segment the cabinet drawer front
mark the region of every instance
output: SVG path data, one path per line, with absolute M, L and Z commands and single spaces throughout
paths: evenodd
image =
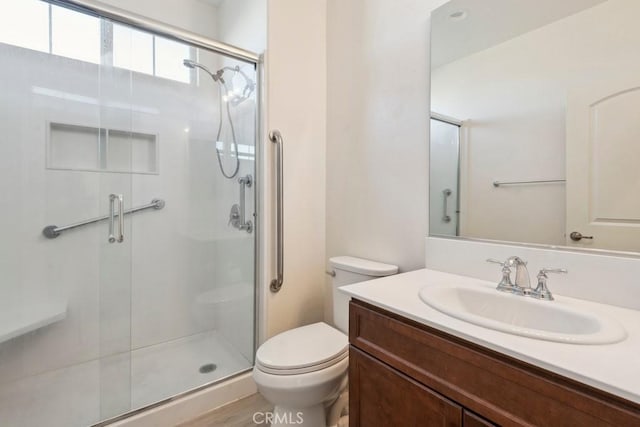
M 462 408 L 454 403 L 402 374 L 351 346 L 350 351 L 350 368 L 349 372 L 350 382 L 350 402 L 349 419 L 351 427 L 394 426 L 403 427 L 420 426 L 462 427 Z
M 353 299 L 350 305 L 350 341 L 352 345 L 397 369 L 405 374 L 476 413 L 501 425 L 582 426 L 640 426 L 640 406 L 603 392 L 442 332 L 362 302 Z

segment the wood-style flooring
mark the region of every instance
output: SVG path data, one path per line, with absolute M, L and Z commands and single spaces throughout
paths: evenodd
M 253 415 L 257 412 L 263 412 L 271 411 L 273 408 L 261 395 L 257 393 L 206 413 L 197 418 L 182 424 L 178 427 L 252 427 L 259 426 L 263 427 L 267 424 L 255 424 Z M 264 419 L 258 416 L 258 420 Z

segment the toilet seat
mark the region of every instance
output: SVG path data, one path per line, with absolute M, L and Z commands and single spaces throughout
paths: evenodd
M 323 322 L 320 322 L 286 331 L 271 338 L 261 345 L 256 354 L 256 368 L 266 373 L 277 375 L 293 375 L 318 371 L 334 365 L 345 359 L 348 355 L 348 339 L 346 335 Z
M 309 373 L 321 370 L 335 365 L 348 357 L 348 350 L 346 350 L 341 354 L 335 358 L 319 364 L 305 367 L 297 368 L 280 369 L 268 367 L 256 360 L 256 368 L 266 373 L 274 375 L 293 375 L 300 374 Z

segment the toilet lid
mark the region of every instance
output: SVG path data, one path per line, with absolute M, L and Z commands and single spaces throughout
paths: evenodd
M 269 339 L 260 346 L 256 354 L 256 363 L 268 370 L 308 372 L 311 367 L 331 365 L 331 362 L 341 360 L 345 357 L 348 351 L 348 337 L 338 330 L 324 323 L 320 322 L 286 331 Z
M 337 269 L 374 277 L 382 277 L 396 274 L 398 271 L 398 266 L 373 261 L 349 256 L 339 256 L 330 258 L 329 261 L 333 268 Z

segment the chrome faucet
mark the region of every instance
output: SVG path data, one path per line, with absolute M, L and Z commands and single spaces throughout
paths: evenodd
M 502 267 L 502 278 L 496 289 L 500 291 L 511 293 L 518 295 L 529 296 L 533 298 L 552 301 L 554 299 L 546 284 L 548 278 L 547 273 L 567 273 L 566 269 L 557 269 L 545 268 L 541 269 L 537 276 L 537 285 L 534 290 L 530 284 L 530 279 L 527 267 L 527 262 L 516 256 L 511 256 L 504 262 L 494 259 L 487 259 L 487 262 L 500 264 Z M 516 270 L 515 282 L 511 282 L 511 273 L 514 266 Z
M 516 274 L 514 284 L 519 289 L 526 294 L 527 290 L 531 290 L 529 273 L 527 267 L 527 263 L 520 258 L 516 256 L 512 256 L 507 259 L 505 263 L 511 267 L 515 266 L 516 270 Z
M 506 261 L 502 262 L 495 259 L 487 259 L 487 262 L 496 263 L 502 265 L 503 269 L 502 270 L 503 277 L 497 288 L 500 291 L 512 293 L 519 295 L 524 295 L 531 292 L 530 280 L 526 262 L 516 256 L 511 256 Z M 516 271 L 515 282 L 511 283 L 511 269 L 515 267 Z

